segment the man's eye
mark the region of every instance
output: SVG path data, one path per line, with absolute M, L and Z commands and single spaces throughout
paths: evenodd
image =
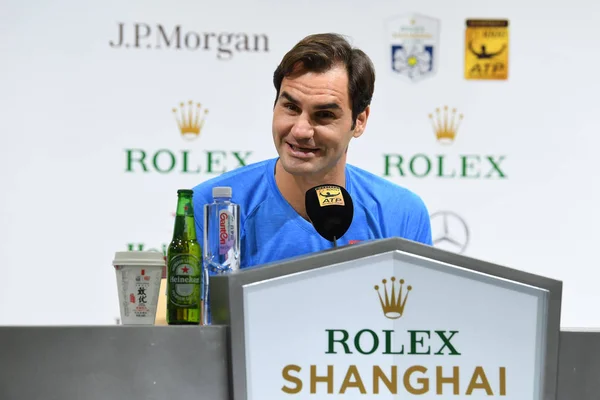
M 335 116 L 332 112 L 326 111 L 321 111 L 323 112 L 319 112 L 316 114 L 318 118 L 323 119 L 330 119 L 335 117 Z
M 294 104 L 290 103 L 287 103 L 283 105 L 285 108 L 290 110 L 293 111 L 298 111 L 298 107 Z

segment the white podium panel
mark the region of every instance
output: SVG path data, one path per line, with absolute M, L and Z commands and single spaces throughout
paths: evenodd
M 228 288 L 234 373 L 234 399 L 260 400 L 273 399 L 409 399 L 465 399 L 550 400 L 555 388 L 556 375 L 547 383 L 548 365 L 555 362 L 557 322 L 548 315 L 556 316 L 557 309 L 551 310 L 551 289 L 500 276 L 510 270 L 497 266 L 497 275 L 464 266 L 477 261 L 460 257 L 449 263 L 448 253 L 435 250 L 437 257 L 423 256 L 431 250 L 419 247 L 420 255 L 393 248 L 380 248 L 370 249 L 342 249 L 321 255 L 329 259 L 319 265 L 319 256 L 315 256 L 310 267 L 268 267 L 272 271 L 251 271 L 230 276 Z M 336 256 L 347 259 L 332 262 Z

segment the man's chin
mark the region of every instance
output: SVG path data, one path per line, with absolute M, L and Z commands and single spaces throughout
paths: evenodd
M 280 158 L 282 168 L 289 174 L 296 176 L 306 176 L 315 174 L 319 169 L 315 164 L 314 160 L 307 160 L 291 159 L 291 160 L 286 157 Z

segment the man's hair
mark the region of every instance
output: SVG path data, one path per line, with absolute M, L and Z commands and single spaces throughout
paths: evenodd
M 276 91 L 275 103 L 278 99 L 282 80 L 287 76 L 298 71 L 319 73 L 324 72 L 341 63 L 345 67 L 348 77 L 348 92 L 351 103 L 352 115 L 352 129 L 354 129 L 357 116 L 370 105 L 374 89 L 375 73 L 372 61 L 362 50 L 352 47 L 342 35 L 331 33 L 309 35 L 296 44 L 283 58 L 274 73 L 273 80 Z

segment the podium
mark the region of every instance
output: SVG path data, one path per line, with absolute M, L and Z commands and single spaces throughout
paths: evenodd
M 234 400 L 338 398 L 345 399 L 382 398 L 478 398 L 501 397 L 505 399 L 555 399 L 557 388 L 560 318 L 562 284 L 558 281 L 462 256 L 398 238 L 393 238 L 352 245 L 278 263 L 211 278 L 211 302 L 213 323 L 230 326 L 231 385 Z
M 102 326 L 0 327 L 0 399 L 39 400 L 169 399 L 174 400 L 366 399 L 440 399 L 597 400 L 600 387 L 600 331 L 559 330 L 562 282 L 458 255 L 401 239 L 394 238 L 361 243 L 210 278 L 212 326 Z

